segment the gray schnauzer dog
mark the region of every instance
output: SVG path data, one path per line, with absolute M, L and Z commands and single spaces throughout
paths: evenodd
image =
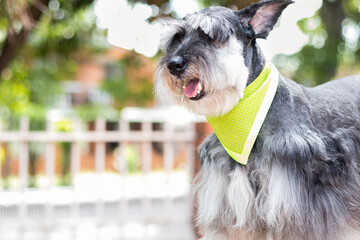
M 312 88 L 304 87 L 280 75 L 275 75 L 277 84 L 271 104 L 257 134 L 246 164 L 241 164 L 232 157 L 222 143 L 217 133 L 206 138 L 199 151 L 202 166 L 195 181 L 195 198 L 198 210 L 196 221 L 203 239 L 210 240 L 237 239 L 306 240 L 321 240 L 360 239 L 360 77 L 349 77 L 334 81 Z M 182 19 L 166 21 L 164 25 L 165 33 L 162 40 L 162 49 L 166 54 L 159 64 L 156 72 L 155 93 L 160 99 L 184 106 L 196 114 L 208 116 L 225 116 L 244 98 L 244 92 L 261 74 L 267 63 L 256 42 L 256 38 L 266 38 L 276 23 L 281 13 L 292 1 L 284 0 L 265 0 L 251 5 L 247 8 L 237 11 L 221 7 L 209 7 Z

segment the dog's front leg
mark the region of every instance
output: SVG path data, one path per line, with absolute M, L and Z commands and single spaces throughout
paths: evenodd
M 201 240 L 227 240 L 226 231 L 229 220 L 226 218 L 231 218 L 230 214 L 224 213 L 229 211 L 227 201 L 227 192 L 229 180 L 230 179 L 228 174 L 230 170 L 226 153 L 220 144 L 215 134 L 213 134 L 204 141 L 199 150 L 201 163 L 201 168 L 196 177 L 194 189 L 194 197 L 197 211 L 196 218 L 196 224 L 202 237 Z
M 205 140 L 200 149 L 200 158 L 202 167 L 196 178 L 194 190 L 195 190 L 195 202 L 197 206 L 197 213 L 196 222 L 203 236 L 202 240 L 209 240 L 254 239 L 252 238 L 237 237 L 243 235 L 242 231 L 250 217 L 250 210 L 253 204 L 254 198 L 254 194 L 252 189 L 245 169 L 231 159 L 217 138 L 214 133 Z
M 195 203 L 197 208 L 196 223 L 202 237 L 201 240 L 225 240 L 229 238 L 227 238 L 224 230 L 226 229 L 221 212 L 224 207 L 225 196 L 224 195 L 223 189 L 220 188 L 221 183 L 225 183 L 225 178 L 220 174 L 212 172 L 201 170 L 198 174 L 196 178 L 195 193 Z M 213 184 L 220 184 L 217 186 Z

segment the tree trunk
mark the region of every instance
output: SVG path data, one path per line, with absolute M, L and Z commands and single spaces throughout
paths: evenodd
M 338 60 L 338 48 L 339 44 L 343 41 L 342 36 L 342 23 L 345 18 L 345 14 L 343 6 L 343 2 L 340 0 L 323 0 L 323 5 L 320 11 L 320 15 L 326 31 L 328 36 L 323 49 L 325 50 L 327 56 L 326 57 L 327 60 L 324 62 L 322 70 L 325 75 L 324 80 L 327 81 L 332 79 L 336 75 L 336 71 L 339 63 Z
M 8 31 L 3 47 L 0 53 L 0 74 L 4 70 L 15 57 L 19 48 L 23 46 L 28 36 L 32 31 L 35 26 L 40 19 L 43 13 L 43 8 L 47 7 L 50 0 L 38 0 L 31 4 L 28 8 L 28 12 L 30 17 L 33 21 L 33 25 L 31 28 L 27 28 L 23 27 L 18 33 L 11 33 Z

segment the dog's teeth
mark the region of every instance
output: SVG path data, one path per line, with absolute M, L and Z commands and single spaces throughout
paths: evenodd
M 183 89 L 185 89 L 185 85 L 184 84 Z
M 200 82 L 198 84 L 198 93 L 202 90 L 202 86 Z
M 199 91 L 198 89 L 197 94 L 200 94 L 200 90 Z

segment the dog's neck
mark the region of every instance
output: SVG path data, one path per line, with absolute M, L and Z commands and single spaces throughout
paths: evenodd
M 250 85 L 260 74 L 264 68 L 265 64 L 266 61 L 264 56 L 258 45 L 254 39 L 249 45 L 245 47 L 244 52 L 245 65 L 248 67 L 249 71 L 249 77 L 246 86 Z

